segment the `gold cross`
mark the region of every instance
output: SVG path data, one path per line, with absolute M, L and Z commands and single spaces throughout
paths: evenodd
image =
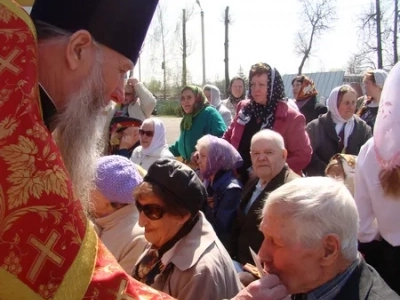
M 28 242 L 40 251 L 30 270 L 28 274 L 28 279 L 32 282 L 34 282 L 37 275 L 43 267 L 47 259 L 49 259 L 58 266 L 62 265 L 64 261 L 64 258 L 55 253 L 52 249 L 58 240 L 60 236 L 58 232 L 52 230 L 52 231 L 44 244 L 35 237 L 30 235 Z
M 127 294 L 126 295 L 127 280 L 125 279 L 123 279 L 120 284 L 120 285 L 119 289 L 117 293 L 113 292 L 113 294 L 117 297 L 116 300 L 134 300 L 134 298 Z
M 12 60 L 18 56 L 21 52 L 21 50 L 19 49 L 15 49 L 5 58 L 4 59 L 1 55 L 0 58 L 0 73 L 2 73 L 2 71 L 7 69 L 14 73 L 16 76 L 21 70 L 22 69 L 12 63 Z

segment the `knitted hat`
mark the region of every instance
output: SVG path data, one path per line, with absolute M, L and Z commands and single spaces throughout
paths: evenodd
M 205 203 L 207 198 L 207 192 L 205 187 L 197 175 L 192 169 L 180 162 L 172 159 L 161 158 L 154 162 L 149 168 L 147 174 L 144 178 L 145 181 L 156 184 L 171 194 L 178 205 L 187 210 L 192 214 L 197 213 Z
M 379 69 L 375 69 L 377 70 L 373 70 L 374 78 L 377 86 L 379 86 L 382 90 L 384 85 L 384 84 L 388 75 L 386 71 Z
M 143 180 L 136 168 L 134 163 L 125 157 L 117 155 L 103 156 L 97 162 L 96 187 L 111 203 L 116 203 L 129 204 L 134 202 L 133 191 Z

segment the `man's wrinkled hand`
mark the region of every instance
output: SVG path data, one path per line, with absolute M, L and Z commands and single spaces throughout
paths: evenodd
M 290 300 L 290 297 L 286 288 L 280 281 L 280 279 L 275 275 L 270 274 L 263 277 L 259 280 L 255 281 L 251 283 L 234 297 L 230 300 Z

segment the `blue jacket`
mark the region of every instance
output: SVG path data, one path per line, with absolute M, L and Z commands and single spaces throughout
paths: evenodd
M 227 171 L 222 171 L 222 173 L 217 173 L 217 178 L 207 189 L 209 196 L 213 198 L 213 204 L 212 208 L 207 202 L 203 210 L 207 219 L 212 225 L 218 237 L 226 249 L 229 244 L 232 233 L 233 222 L 236 218 L 237 212 L 242 196 L 242 185 L 236 178 L 232 170 Z

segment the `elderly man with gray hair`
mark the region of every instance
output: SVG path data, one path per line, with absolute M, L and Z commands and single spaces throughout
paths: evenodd
M 398 295 L 391 290 L 375 270 L 365 262 L 357 250 L 358 214 L 356 206 L 350 193 L 344 185 L 330 178 L 314 177 L 297 179 L 272 192 L 266 200 L 263 208 L 260 229 L 264 236 L 264 240 L 259 251 L 259 256 L 265 272 L 264 277 L 260 280 L 252 283 L 239 293 L 234 299 L 238 300 L 253 299 L 271 300 L 280 299 L 294 299 L 348 299 L 391 300 L 400 299 Z

